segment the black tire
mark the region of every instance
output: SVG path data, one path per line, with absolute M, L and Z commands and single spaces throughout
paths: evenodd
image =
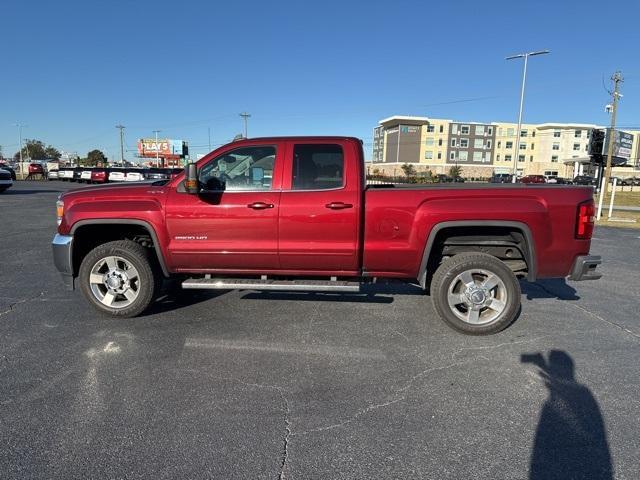
M 471 335 L 488 335 L 498 333 L 510 325 L 519 315 L 521 304 L 521 292 L 519 283 L 514 274 L 504 262 L 490 255 L 482 253 L 461 253 L 446 260 L 440 265 L 434 274 L 431 285 L 431 294 L 433 306 L 440 317 L 448 326 L 459 332 Z M 500 281 L 493 289 L 483 288 L 484 284 L 490 278 L 483 273 L 494 274 Z M 470 272 L 473 281 L 469 290 L 459 276 Z M 449 295 L 451 288 L 454 299 L 458 295 L 468 303 L 461 302 L 456 305 L 450 305 Z M 479 317 L 471 321 L 472 310 L 477 310 Z M 480 288 L 479 296 L 472 295 L 475 288 Z M 487 287 L 497 281 L 493 276 Z M 495 305 L 503 306 L 502 310 L 496 309 Z
M 116 317 L 129 318 L 137 316 L 147 309 L 156 297 L 162 286 L 162 276 L 155 260 L 149 250 L 139 244 L 129 240 L 111 241 L 100 245 L 89 252 L 84 258 L 80 267 L 78 280 L 83 293 L 90 303 L 99 311 Z M 91 271 L 100 260 L 112 256 L 119 257 L 129 262 L 138 272 L 137 289 L 137 297 L 130 305 L 120 308 L 112 308 L 101 302 L 92 291 L 90 280 Z

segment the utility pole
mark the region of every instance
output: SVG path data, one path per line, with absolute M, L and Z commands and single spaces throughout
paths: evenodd
M 22 174 L 23 164 L 22 141 L 22 129 L 28 125 L 17 123 L 16 122 L 15 126 L 18 127 L 19 135 L 19 155 L 20 161 L 19 170 Z
M 159 161 L 159 152 L 158 137 L 158 133 L 162 132 L 160 131 L 162 130 L 154 130 L 153 133 L 155 133 L 155 141 L 156 161 L 156 167 L 160 168 Z
M 124 130 L 126 127 L 120 124 L 116 125 L 116 126 L 120 131 L 120 161 L 122 166 L 124 166 Z
M 523 76 L 522 79 L 520 99 L 519 111 L 515 145 L 516 151 L 514 157 L 514 162 L 512 183 L 516 183 L 517 171 L 517 166 L 520 154 L 519 155 L 521 132 L 524 98 L 526 81 L 528 58 L 531 56 L 541 55 L 550 53 L 550 50 L 540 50 L 542 51 L 527 52 L 506 57 L 506 60 L 521 58 L 524 58 Z
M 613 97 L 613 102 L 611 116 L 611 125 L 608 134 L 608 138 L 607 159 L 605 173 L 602 178 L 597 216 L 598 221 L 601 217 L 601 214 L 603 199 L 605 195 L 611 174 L 613 150 L 618 102 L 619 97 L 623 96 L 619 92 L 619 87 L 623 80 L 621 72 L 617 71 L 611 78 L 614 83 L 614 91 L 611 93 Z
M 244 122 L 244 137 L 247 138 L 248 138 L 248 118 L 252 116 L 249 113 L 245 112 L 238 114 L 243 118 Z

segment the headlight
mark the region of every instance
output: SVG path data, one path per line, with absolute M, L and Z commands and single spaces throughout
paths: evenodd
M 56 207 L 57 223 L 58 227 L 61 223 L 64 212 L 64 201 L 59 199 L 56 203 Z

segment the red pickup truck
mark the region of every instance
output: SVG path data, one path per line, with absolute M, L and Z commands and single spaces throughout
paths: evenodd
M 236 289 L 335 292 L 362 292 L 365 284 L 391 278 L 413 283 L 429 291 L 436 311 L 448 325 L 462 332 L 475 335 L 495 333 L 509 325 L 518 315 L 521 295 L 518 277 L 534 281 L 538 278 L 566 277 L 577 281 L 601 277 L 595 270 L 601 258 L 589 255 L 594 219 L 593 187 L 508 184 L 366 185 L 362 143 L 354 137 L 277 137 L 239 140 L 215 150 L 171 180 L 144 183 L 81 188 L 63 194 L 57 202 L 58 232 L 53 241 L 54 262 L 70 289 L 77 284 L 96 309 L 116 316 L 131 317 L 142 313 L 156 297 L 165 279 L 178 278 L 183 289 Z

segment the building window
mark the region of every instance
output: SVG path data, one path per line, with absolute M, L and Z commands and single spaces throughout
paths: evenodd
M 513 143 L 512 141 L 509 141 L 505 142 L 505 148 L 508 149 L 512 149 L 513 147 Z
M 491 149 L 492 141 L 487 139 L 485 148 Z
M 461 135 L 469 135 L 470 130 L 470 126 L 468 125 L 461 125 Z
M 531 147 L 530 147 L 532 151 L 534 148 L 534 143 L 531 143 Z
M 557 143 L 553 143 L 552 148 L 554 150 L 559 150 L 560 148 L 560 144 L 556 142 Z
M 553 155 L 551 158 L 551 162 L 553 163 L 557 163 L 558 161 L 558 157 L 557 155 Z
M 532 154 L 530 157 L 530 162 L 533 162 L 533 158 L 534 158 Z
M 491 163 L 491 153 L 487 152 L 485 155 L 483 162 Z
M 497 143 L 497 147 L 500 148 L 501 148 L 501 141 L 498 141 Z
M 574 134 L 574 138 L 581 138 L 582 134 L 582 130 L 575 130 Z
M 493 126 L 492 128 L 491 126 L 487 128 L 487 133 L 488 135 L 492 135 L 493 133 Z
M 468 151 L 464 150 L 462 151 L 460 151 L 458 157 L 460 161 L 467 161 L 468 159 Z
M 560 130 L 554 130 L 553 137 L 555 138 L 559 138 L 561 137 L 561 133 Z
M 425 159 L 429 160 L 432 159 L 433 159 L 433 151 L 425 151 Z
M 453 134 L 457 134 L 458 132 L 458 125 L 456 124 L 452 124 L 451 127 L 451 133 Z
M 474 151 L 473 154 L 473 161 L 476 162 L 482 162 L 482 155 L 483 153 L 479 151 Z
M 443 133 L 443 125 L 440 125 L 439 128 L 439 132 L 442 133 Z
M 580 144 L 578 143 L 574 143 L 573 146 L 573 150 L 575 151 L 579 151 L 580 149 Z
M 524 162 L 525 160 L 525 155 L 519 155 L 518 158 L 518 162 Z
M 485 133 L 485 126 L 481 125 L 476 125 L 475 127 L 475 131 L 476 135 L 484 135 Z
M 536 132 L 534 129 L 532 132 L 532 135 L 530 136 L 535 137 L 536 136 Z
M 437 155 L 437 159 L 439 159 L 439 161 L 442 157 L 442 156 L 441 152 L 438 152 Z
M 496 161 L 499 162 L 500 160 L 500 154 L 497 154 L 496 157 Z
M 548 170 L 546 171 L 544 171 L 544 175 L 547 176 L 558 176 L 558 171 L 554 171 Z
M 520 137 L 527 137 L 528 133 L 529 132 L 525 129 L 522 129 L 520 133 Z
M 456 147 L 457 143 L 455 138 L 452 138 L 451 141 L 451 145 L 452 147 Z
M 526 150 L 527 146 L 526 142 L 521 142 L 519 146 L 519 149 L 522 150 Z
M 473 145 L 475 149 L 482 149 L 484 146 L 484 139 L 482 138 L 475 138 L 474 141 L 474 145 Z
M 460 148 L 468 148 L 468 144 L 469 140 L 465 138 L 461 138 L 460 141 Z
M 427 128 L 427 132 L 429 133 L 433 133 L 435 130 L 435 126 L 433 125 L 428 125 Z
M 507 162 L 511 162 L 512 160 L 512 155 L 505 155 L 505 157 L 504 161 Z
M 515 129 L 513 128 L 508 128 L 507 131 L 507 137 L 511 137 L 515 135 Z
M 450 152 L 450 160 L 454 160 L 455 158 L 455 154 L 454 152 Z
M 427 138 L 425 141 L 425 145 L 428 146 L 433 146 L 434 144 L 434 139 L 432 138 Z
M 438 146 L 442 146 L 442 139 L 440 139 L 442 138 L 438 139 Z

